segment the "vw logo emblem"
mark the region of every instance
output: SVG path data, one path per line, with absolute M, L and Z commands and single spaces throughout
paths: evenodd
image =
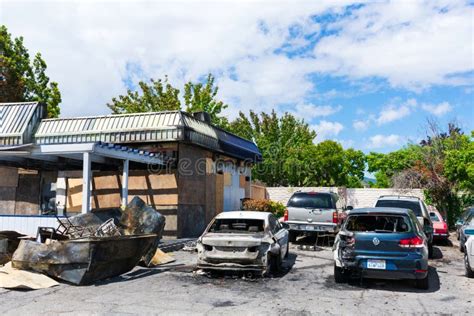
M 376 237 L 374 237 L 373 239 L 373 243 L 376 247 L 377 246 L 380 244 L 380 240 Z

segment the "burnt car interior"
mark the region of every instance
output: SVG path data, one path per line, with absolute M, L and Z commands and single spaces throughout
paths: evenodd
M 210 228 L 208 232 L 215 233 L 264 233 L 264 221 L 256 219 L 216 219 Z
M 360 215 L 356 216 L 349 216 L 346 226 L 346 230 L 357 232 L 398 233 L 405 232 L 410 232 L 410 226 L 407 222 L 404 216 L 370 215 Z

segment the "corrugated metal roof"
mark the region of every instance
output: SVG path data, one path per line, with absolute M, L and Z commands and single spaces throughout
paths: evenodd
M 261 155 L 257 147 L 250 141 L 243 139 L 195 118 L 182 111 L 159 112 L 113 115 L 89 117 L 85 117 L 42 120 L 34 137 L 37 144 L 57 144 L 95 142 L 118 143 L 124 144 L 133 143 L 173 141 L 187 141 L 217 151 L 230 154 L 235 157 L 242 158 L 250 158 L 254 160 L 259 160 Z
M 0 145 L 21 145 L 32 141 L 32 135 L 33 131 L 39 122 L 45 115 L 44 107 L 37 102 L 24 102 L 22 103 L 0 103 Z
M 35 135 L 36 143 L 41 144 L 59 143 L 92 142 L 127 143 L 173 140 L 177 140 L 181 137 L 176 130 L 176 126 L 184 126 L 179 112 L 155 112 L 153 113 L 144 113 L 100 116 L 56 119 L 48 119 L 41 122 Z

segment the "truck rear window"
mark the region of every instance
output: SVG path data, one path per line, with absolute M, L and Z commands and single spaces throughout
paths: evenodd
M 376 207 L 390 207 L 397 208 L 408 209 L 412 210 L 417 217 L 421 217 L 422 213 L 419 202 L 412 201 L 396 200 L 378 200 L 376 204 Z
M 411 230 L 408 217 L 403 216 L 389 215 L 353 215 L 348 217 L 345 228 L 349 231 L 356 232 L 372 232 L 391 233 L 395 233 L 410 232 Z
M 264 231 L 264 221 L 256 219 L 243 219 L 240 218 L 236 219 L 216 219 L 209 229 L 209 232 L 216 233 L 260 233 Z
M 305 194 L 300 193 L 292 196 L 288 202 L 287 206 L 290 207 L 302 208 L 323 209 L 331 209 L 335 208 L 332 201 L 331 196 L 328 194 L 309 193 Z

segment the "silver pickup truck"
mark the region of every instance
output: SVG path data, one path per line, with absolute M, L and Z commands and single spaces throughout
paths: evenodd
M 339 213 L 336 206 L 338 198 L 337 194 L 326 192 L 297 192 L 292 195 L 288 202 L 284 217 L 284 221 L 288 224 L 289 230 L 289 241 L 294 242 L 299 235 L 308 235 L 322 233 L 337 233 L 339 228 Z

